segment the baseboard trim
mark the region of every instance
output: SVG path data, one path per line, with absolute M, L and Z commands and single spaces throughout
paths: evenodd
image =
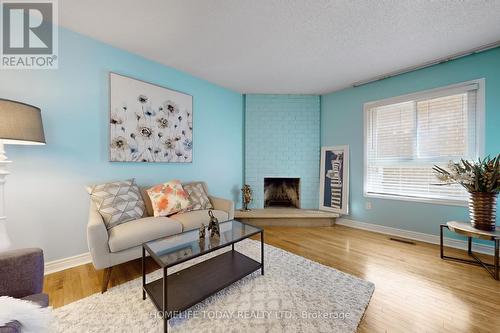
M 89 252 L 69 257 L 48 262 L 45 263 L 44 270 L 44 274 L 46 275 L 57 272 L 74 267 L 86 264 L 91 262 L 91 257 Z
M 355 228 L 388 235 L 434 244 L 440 244 L 439 236 L 401 229 L 352 220 L 344 218 L 337 218 L 335 223 L 339 225 Z M 444 242 L 445 246 L 465 250 L 467 249 L 467 241 L 445 237 Z M 473 243 L 472 250 L 476 252 L 490 255 L 494 255 L 494 250 L 493 246 Z

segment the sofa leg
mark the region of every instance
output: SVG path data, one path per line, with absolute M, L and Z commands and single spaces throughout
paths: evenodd
M 112 267 L 109 267 L 104 269 L 102 285 L 101 293 L 103 293 L 107 291 L 108 286 L 111 275 L 112 269 Z

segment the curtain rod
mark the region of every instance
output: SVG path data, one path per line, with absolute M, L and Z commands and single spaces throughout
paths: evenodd
M 418 65 L 406 68 L 386 74 L 377 76 L 370 79 L 356 82 L 352 84 L 352 87 L 358 87 L 366 84 L 385 79 L 410 72 L 432 66 L 438 64 L 445 63 L 449 61 L 454 60 L 470 55 L 478 53 L 492 49 L 500 46 L 500 40 L 492 43 L 488 44 L 449 56 L 441 58 Z

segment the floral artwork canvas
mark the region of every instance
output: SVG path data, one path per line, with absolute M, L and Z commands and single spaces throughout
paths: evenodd
M 176 91 L 110 72 L 110 161 L 123 162 L 163 162 L 186 163 L 192 162 L 193 142 L 193 117 L 192 96 Z

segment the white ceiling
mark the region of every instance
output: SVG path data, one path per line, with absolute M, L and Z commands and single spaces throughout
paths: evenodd
M 75 31 L 242 93 L 287 93 L 319 94 L 345 88 L 355 82 L 446 56 L 500 40 L 500 0 L 331 0 L 132 0 L 60 0 L 59 5 L 61 25 Z

